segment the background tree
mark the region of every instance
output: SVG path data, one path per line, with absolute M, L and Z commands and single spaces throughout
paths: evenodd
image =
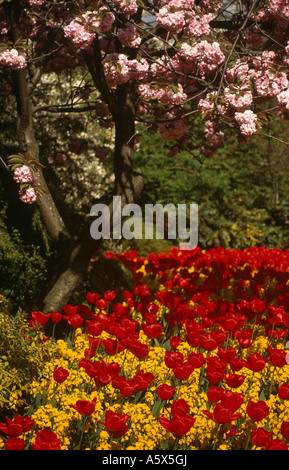
M 11 90 L 11 101 L 15 100 L 15 111 L 18 147 L 21 156 L 10 158 L 14 179 L 20 186 L 20 199 L 25 203 L 36 202 L 49 235 L 53 242 L 62 271 L 57 273 L 54 284 L 46 294 L 43 304 L 43 311 L 55 311 L 68 300 L 77 287 L 86 277 L 91 265 L 91 258 L 100 246 L 89 235 L 89 217 L 79 230 L 69 227 L 47 185 L 41 147 L 37 139 L 35 122 L 43 118 L 42 112 L 90 113 L 90 119 L 97 119 L 102 126 L 114 128 L 114 143 L 113 160 L 114 186 L 107 196 L 121 195 L 123 204 L 135 201 L 143 190 L 143 177 L 134 164 L 134 152 L 138 136 L 137 121 L 151 131 L 158 131 L 163 139 L 176 142 L 173 153 L 183 149 L 195 156 L 211 157 L 217 148 L 223 145 L 226 133 L 234 131 L 243 142 L 257 134 L 267 137 L 265 130 L 269 115 L 275 112 L 283 119 L 288 117 L 287 71 L 289 47 L 287 41 L 289 10 L 285 0 L 222 2 L 207 0 L 138 1 L 116 0 L 101 2 L 97 0 L 71 2 L 34 0 L 1 1 L 2 37 L 0 63 L 3 67 L 2 77 Z M 42 89 L 42 100 L 49 102 L 49 87 L 44 86 L 46 76 L 56 72 L 72 84 L 75 70 L 84 77 L 76 87 L 71 86 L 69 96 L 64 92 L 58 105 L 37 106 L 37 90 Z M 202 124 L 195 129 L 195 113 L 200 113 Z M 202 130 L 202 141 L 196 136 Z

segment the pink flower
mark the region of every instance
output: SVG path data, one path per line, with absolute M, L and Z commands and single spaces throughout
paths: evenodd
M 121 12 L 125 14 L 126 15 L 133 15 L 137 12 L 138 8 L 138 5 L 136 0 L 113 0 L 113 4 L 118 7 L 120 8 Z
M 30 6 L 35 7 L 41 6 L 46 0 L 28 0 Z
M 22 52 L 17 52 L 19 51 L 13 48 L 14 49 L 8 49 L 0 52 L 0 65 L 7 66 L 14 70 L 23 69 L 26 65 L 26 55 Z
M 256 120 L 257 122 L 257 115 L 250 110 L 247 110 L 243 112 L 236 112 L 235 115 L 235 119 L 239 125 L 240 127 L 240 132 L 244 135 L 249 136 L 255 134 L 257 131 Z
M 13 176 L 13 178 L 16 182 L 20 184 L 27 183 L 31 183 L 35 181 L 36 177 L 34 177 L 32 172 L 29 166 L 27 165 L 23 165 L 20 167 L 15 168 Z
M 122 44 L 122 45 L 131 47 L 132 48 L 136 48 L 140 45 L 141 41 L 141 38 L 136 27 L 136 26 L 131 23 L 129 23 L 129 24 L 125 29 L 119 28 L 117 34 L 118 38 Z
M 95 29 L 99 29 L 101 32 L 105 32 L 109 30 L 114 22 L 115 18 L 112 12 L 109 12 L 105 7 L 101 7 L 98 12 L 91 12 L 89 11 L 79 17 L 77 17 L 68 24 L 64 29 L 65 36 L 81 49 L 88 47 L 93 41 L 96 35 Z
M 40 196 L 40 193 L 32 187 L 28 187 L 30 188 L 26 188 L 19 191 L 20 200 L 25 203 L 30 204 L 31 204 L 35 203 Z
M 187 26 L 185 29 L 185 34 L 186 34 L 190 37 L 198 37 L 204 35 L 208 35 L 210 32 L 210 27 L 209 22 L 213 20 L 213 15 L 211 13 L 200 16 L 196 15 L 197 16 L 190 15 L 189 18 L 190 18 L 188 22 Z
M 157 20 L 160 26 L 161 26 L 165 29 L 175 34 L 177 34 L 181 32 L 184 26 L 185 22 L 185 14 L 183 10 L 171 11 L 170 12 L 170 7 L 169 5 L 161 8 L 157 16 Z
M 237 90 L 235 88 L 231 89 L 228 86 L 224 91 L 224 97 L 227 104 L 232 107 L 236 109 L 241 109 L 245 107 L 249 107 L 252 104 L 253 100 L 253 96 L 251 91 L 249 90 L 245 90 L 241 88 Z
M 127 56 L 123 54 L 114 53 L 108 56 L 107 56 L 104 62 L 104 68 L 106 79 L 110 87 L 125 83 L 130 79 L 129 66 L 129 62 Z

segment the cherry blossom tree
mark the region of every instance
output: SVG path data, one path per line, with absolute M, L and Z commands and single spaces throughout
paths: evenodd
M 63 103 L 54 106 L 51 112 L 92 112 L 103 127 L 114 129 L 114 194 L 122 196 L 122 204 L 136 201 L 144 186 L 141 170 L 134 167 L 134 152 L 138 137 L 138 123 L 148 131 L 159 132 L 164 139 L 175 142 L 174 153 L 184 148 L 188 151 L 196 150 L 194 135 L 194 118 L 197 113 L 202 117 L 204 142 L 197 150 L 204 158 L 212 157 L 216 149 L 224 144 L 228 132 L 235 131 L 244 141 L 265 133 L 264 126 L 272 113 L 277 113 L 281 119 L 289 119 L 289 92 L 287 75 L 289 62 L 289 6 L 287 0 L 105 0 L 50 1 L 46 0 L 0 1 L 0 65 L 5 72 L 5 79 L 11 84 L 18 112 L 17 132 L 20 155 L 8 160 L 15 179 L 19 184 L 20 197 L 23 203 L 37 203 L 49 232 L 57 247 L 71 241 L 71 252 L 65 268 L 44 300 L 43 310 L 47 312 L 56 310 L 66 302 L 90 269 L 90 259 L 100 244 L 90 237 L 89 222 L 78 240 L 67 230 L 46 183 L 34 129 L 33 95 L 44 75 L 78 69 L 89 77 L 83 84 L 82 93 L 72 98 L 69 104 Z

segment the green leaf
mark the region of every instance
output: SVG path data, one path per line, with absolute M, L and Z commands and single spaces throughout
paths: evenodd
M 157 400 L 154 404 L 152 408 L 152 414 L 156 416 L 158 418 L 160 414 L 160 412 L 163 407 L 164 401 L 162 400 Z

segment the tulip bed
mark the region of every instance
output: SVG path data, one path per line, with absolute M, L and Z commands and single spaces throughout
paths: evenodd
M 52 337 L 45 339 L 51 343 L 51 359 L 43 365 L 41 375 L 30 384 L 30 403 L 21 415 L 17 413 L 0 424 L 2 435 L 1 448 L 9 449 L 64 450 L 76 449 L 99 450 L 174 450 L 288 450 L 289 438 L 289 370 L 287 344 L 289 320 L 289 251 L 260 247 L 243 250 L 214 249 L 208 250 L 179 251 L 175 249 L 141 258 L 135 251 L 119 255 L 108 252 L 103 256 L 118 258 L 134 276 L 135 286 L 131 291 L 123 291 L 121 300 L 117 300 L 115 291 L 108 291 L 101 295 L 89 291 L 83 305 L 65 305 L 61 311 L 45 315 L 41 312 L 32 312 L 28 327 L 42 330 L 47 321 L 53 322 L 55 330 Z M 64 339 L 55 339 L 55 332 L 60 322 L 66 322 L 70 330 Z

